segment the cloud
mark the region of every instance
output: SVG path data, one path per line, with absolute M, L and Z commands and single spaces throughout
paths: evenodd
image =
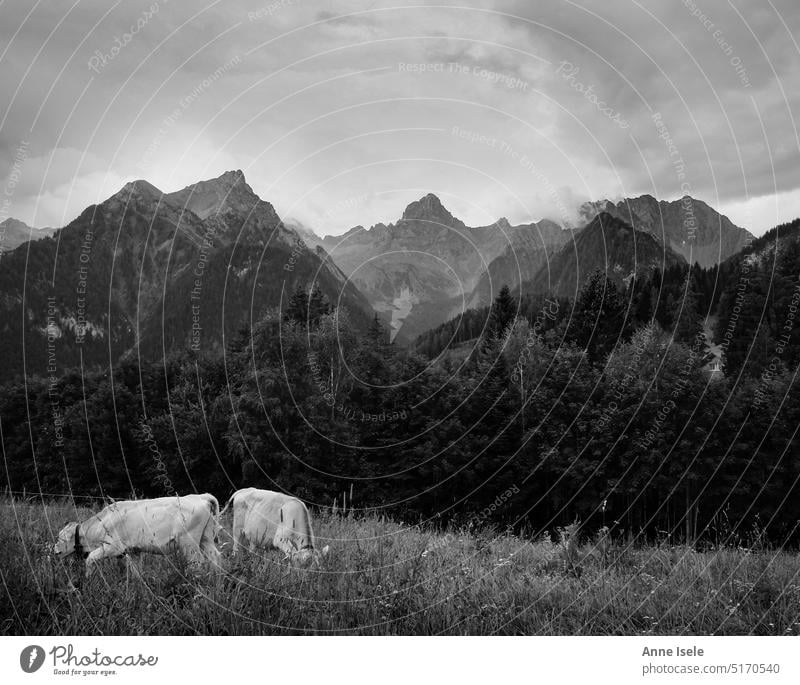
M 437 3 L 435 7 L 398 7 L 388 0 L 370 3 L 336 0 L 322 5 L 304 0 L 227 2 L 203 6 L 160 0 L 158 9 L 127 42 L 126 33 L 143 21 L 144 6 L 126 3 L 110 6 L 97 0 L 66 8 L 56 4 L 38 5 L 26 22 L 27 5 L 5 7 L 0 40 L 12 40 L 0 66 L 0 89 L 14 96 L 0 116 L 0 178 L 8 175 L 21 140 L 29 143 L 24 179 L 13 198 L 21 219 L 43 224 L 71 216 L 116 184 L 143 175 L 167 191 L 230 168 L 243 168 L 253 188 L 278 208 L 325 232 L 339 233 L 353 225 L 395 220 L 406 203 L 429 191 L 438 193 L 471 224 L 489 224 L 501 214 L 516 222 L 560 212 L 580 199 L 649 193 L 669 200 L 682 194 L 675 164 L 652 118 L 659 112 L 685 166 L 692 193 L 713 205 L 751 213 L 749 228 L 762 232 L 774 218 L 789 219 L 800 178 L 794 173 L 800 144 L 794 117 L 800 96 L 792 85 L 800 60 L 792 35 L 800 30 L 800 7 L 792 0 L 763 4 L 641 0 L 622 3 L 508 0 L 465 7 L 463 2 Z M 558 67 L 566 61 L 578 70 L 570 81 Z M 106 60 L 96 71 L 89 63 L 99 52 Z M 370 200 L 347 205 L 345 198 L 369 196 Z M 475 133 L 472 140 L 453 134 L 454 129 Z

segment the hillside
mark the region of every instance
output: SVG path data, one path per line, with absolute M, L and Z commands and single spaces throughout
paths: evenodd
M 675 201 L 659 201 L 649 195 L 623 199 L 615 204 L 609 200 L 583 205 L 583 214 L 588 221 L 601 212 L 605 212 L 631 225 L 638 231 L 649 233 L 691 264 L 697 263 L 706 268 L 719 264 L 746 246 L 754 238 L 750 232 L 733 224 L 726 216 L 720 214 L 703 201 L 687 196 Z
M 508 226 L 508 232 L 511 237 L 511 242 L 499 256 L 492 260 L 480 277 L 470 300 L 471 307 L 488 306 L 504 284 L 513 289 L 534 278 L 578 232 L 563 229 L 558 225 L 546 219 L 536 223 L 514 227 Z
M 777 375 L 794 368 L 800 361 L 800 317 L 796 316 L 796 309 L 800 300 L 800 285 L 797 280 L 800 269 L 800 218 L 790 223 L 773 228 L 727 262 L 720 270 L 724 280 L 717 310 L 718 316 L 715 337 L 724 351 L 723 364 L 726 374 L 737 374 L 744 369 L 748 375 L 759 375 L 762 381 L 761 394 Z
M 322 243 L 333 259 L 356 284 L 377 311 L 382 312 L 391 323 L 393 336 L 400 343 L 408 343 L 418 335 L 470 307 L 487 304 L 500 285 L 497 280 L 508 278 L 515 267 L 514 252 L 522 256 L 521 272 L 524 279 L 539 260 L 534 251 L 565 243 L 571 235 L 550 221 L 513 226 L 504 218 L 488 226 L 469 227 L 449 212 L 435 195 L 429 194 L 409 204 L 397 222 L 388 224 L 379 223 L 367 229 L 359 225 L 341 236 L 326 236 Z
M 23 222 L 13 218 L 8 218 L 0 223 L 0 254 L 10 251 L 23 244 L 29 241 L 42 239 L 51 236 L 55 233 L 56 229 L 50 228 L 42 228 L 38 229 L 29 226 Z
M 602 271 L 618 285 L 627 284 L 634 275 L 649 273 L 655 268 L 664 269 L 675 264 L 685 262 L 682 258 L 660 243 L 651 234 L 635 230 L 627 223 L 605 212 L 601 212 L 576 236 L 575 240 L 563 247 L 550 262 L 544 264 L 534 278 L 522 285 L 523 292 L 551 293 L 564 297 L 574 298 L 589 275 L 596 271 Z
M 86 210 L 59 233 L 58 240 L 45 238 L 6 254 L 0 274 L 0 351 L 6 360 L 0 378 L 8 378 L 21 372 L 45 374 L 76 366 L 109 366 L 128 354 L 154 360 L 171 350 L 189 346 L 197 352 L 217 349 L 245 323 L 255 321 L 287 299 L 298 284 L 307 287 L 315 281 L 329 300 L 349 308 L 357 324 L 366 326 L 370 319 L 370 305 L 323 252 L 308 248 L 295 232 L 283 225 L 271 205 L 257 197 L 238 170 L 166 195 L 146 181 L 131 182 L 107 200 Z
M 573 295 L 585 276 L 598 267 L 608 271 L 620 283 L 636 271 L 660 264 L 662 268 L 679 261 L 711 267 L 734 255 L 752 240 L 752 235 L 703 202 L 687 196 L 677 201 L 659 201 L 648 195 L 625 199 L 615 204 L 607 200 L 583 205 L 579 210 L 586 223 L 580 229 L 566 230 L 549 219 L 513 226 L 505 217 L 488 226 L 470 227 L 450 213 L 435 195 L 429 194 L 410 204 L 396 223 L 379 223 L 368 229 L 358 225 L 343 235 L 318 238 L 303 226 L 307 240 L 321 242 L 344 273 L 351 277 L 373 306 L 391 323 L 393 338 L 403 344 L 470 308 L 488 306 L 503 284 Z M 620 222 L 609 226 L 606 238 L 585 234 L 573 260 L 561 248 L 571 245 L 579 233 L 594 224 L 601 213 Z M 636 248 L 622 233 L 611 235 L 612 228 L 624 225 L 636 229 Z

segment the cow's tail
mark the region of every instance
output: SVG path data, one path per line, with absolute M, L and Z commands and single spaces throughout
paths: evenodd
M 317 543 L 317 540 L 313 528 L 311 517 L 304 502 L 307 515 L 308 527 L 308 531 L 313 552 L 314 564 L 319 564 L 320 557 L 325 557 L 329 552 L 329 546 L 326 545 L 320 549 Z
M 305 510 L 308 529 L 308 534 L 310 539 L 310 543 L 313 550 L 317 550 L 316 538 L 314 533 L 310 514 L 307 507 L 303 501 L 302 503 L 303 507 Z
M 210 541 L 216 544 L 219 533 L 222 528 L 219 521 L 220 510 L 217 498 L 206 492 L 202 497 L 208 504 L 210 516 L 206 524 L 202 533 L 202 538 Z
M 212 494 L 206 493 L 201 496 L 208 502 L 209 506 L 210 512 L 214 517 L 219 517 L 220 513 L 218 500 Z

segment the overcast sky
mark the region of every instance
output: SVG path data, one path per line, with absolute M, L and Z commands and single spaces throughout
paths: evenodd
M 469 225 L 486 225 L 503 215 L 516 223 L 547 216 L 569 223 L 580 201 L 645 194 L 671 200 L 689 192 L 756 233 L 800 215 L 800 135 L 798 128 L 800 4 L 797 0 L 489 1 L 403 7 L 401 3 L 292 0 L 185 2 L 179 0 L 62 2 L 5 1 L 0 3 L 0 168 L 2 212 L 38 226 L 64 226 L 86 206 L 104 199 L 130 180 L 144 177 L 166 192 L 231 169 L 242 169 L 253 189 L 286 217 L 296 217 L 322 234 L 343 232 L 352 225 L 396 221 L 407 203 L 430 191 Z

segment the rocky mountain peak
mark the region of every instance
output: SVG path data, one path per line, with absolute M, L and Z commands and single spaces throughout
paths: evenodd
M 0 253 L 11 250 L 31 240 L 38 240 L 53 235 L 56 229 L 50 228 L 34 228 L 19 220 L 12 217 L 9 217 L 0 223 Z
M 108 218 L 115 217 L 114 222 L 125 214 L 142 213 L 151 213 L 166 206 L 164 193 L 146 180 L 140 179 L 127 183 L 118 191 L 97 206 L 101 216 Z M 97 219 L 96 211 L 91 208 L 87 208 L 84 213 Z
M 247 183 L 243 172 L 240 168 L 236 170 L 229 170 L 220 175 L 217 179 L 213 179 L 212 182 L 215 181 L 222 183 L 233 183 L 242 182 Z
M 600 231 L 611 228 L 617 230 L 630 231 L 634 230 L 633 226 L 625 222 L 618 217 L 607 211 L 600 211 L 585 228 L 584 231 Z
M 448 225 L 448 226 L 462 223 L 454 218 L 452 214 L 444 207 L 438 197 L 431 193 L 429 193 L 420 199 L 409 204 L 403 213 L 401 221 L 423 221 Z
M 136 199 L 147 200 L 158 200 L 162 198 L 163 192 L 147 181 L 143 179 L 139 179 L 127 183 L 116 193 L 110 197 L 108 201 L 119 201 L 128 202 Z
M 213 214 L 222 212 L 229 208 L 235 211 L 250 211 L 259 201 L 258 197 L 247 183 L 242 170 L 232 170 L 224 173 L 219 177 L 194 183 L 166 196 L 167 200 L 173 204 L 189 209 L 202 219 L 206 219 Z

